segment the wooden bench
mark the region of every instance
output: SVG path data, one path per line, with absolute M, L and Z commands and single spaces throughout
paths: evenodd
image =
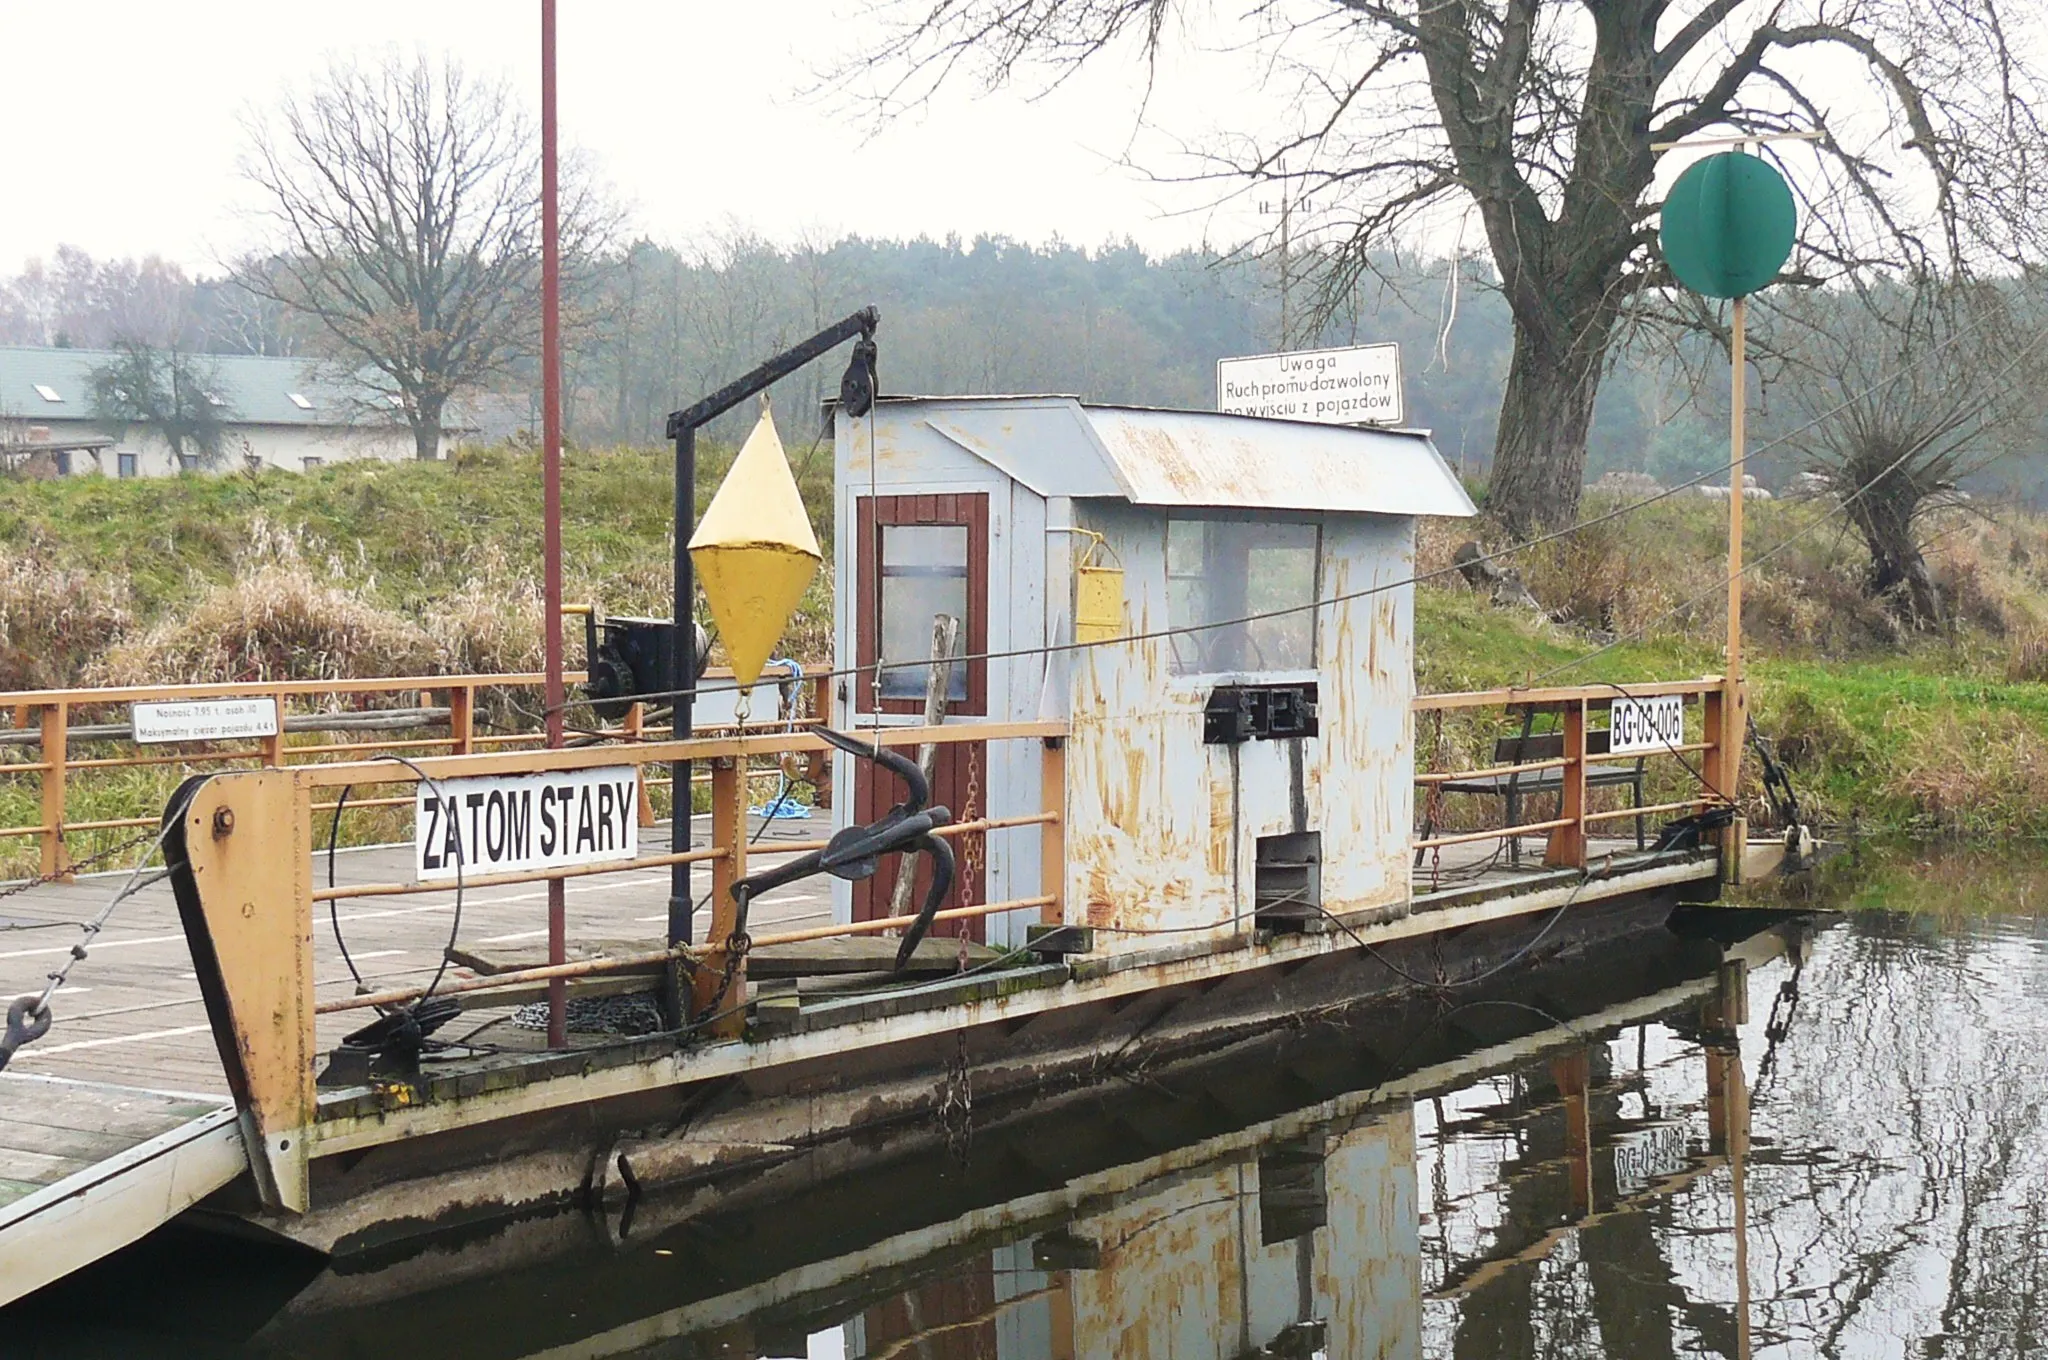
M 1437 784 L 1442 792 L 1501 797 L 1504 801 L 1505 826 L 1523 824 L 1521 809 L 1524 798 L 1562 792 L 1564 770 L 1560 766 L 1536 770 L 1507 772 Z M 1526 731 L 1496 740 L 1491 765 L 1525 764 L 1564 757 L 1564 733 Z M 1584 780 L 1589 789 L 1626 786 L 1632 791 L 1631 807 L 1644 807 L 1644 758 L 1638 757 L 1634 762 L 1587 765 Z M 1586 736 L 1587 755 L 1605 755 L 1609 752 L 1610 734 L 1606 729 L 1587 729 Z M 1647 847 L 1645 818 L 1638 816 L 1635 820 L 1637 850 Z M 1510 838 L 1510 864 L 1520 864 L 1520 837 Z M 1427 840 L 1433 829 L 1425 825 L 1423 836 Z

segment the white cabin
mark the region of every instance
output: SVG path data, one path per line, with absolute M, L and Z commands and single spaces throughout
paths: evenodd
M 1463 489 L 1425 433 L 1092 404 L 1062 396 L 883 398 L 868 418 L 836 418 L 837 574 L 839 664 L 873 669 L 838 681 L 832 718 L 843 731 L 922 721 L 927 681 L 925 662 L 937 611 L 963 618 L 947 723 L 1066 719 L 1066 923 L 1098 927 L 1097 953 L 1204 944 L 1253 930 L 1255 918 L 1378 908 L 1406 912 L 1412 797 L 1414 519 L 1475 513 Z M 959 821 L 1027 815 L 1042 807 L 1037 753 L 1007 742 L 942 745 L 933 795 Z M 954 906 L 1037 894 L 1040 838 L 1030 827 L 959 838 Z M 872 821 L 902 796 L 896 782 L 843 755 L 835 771 L 837 824 Z M 839 920 L 885 915 L 892 869 L 834 891 Z M 1016 912 L 988 923 L 989 943 L 1019 944 L 1036 913 Z

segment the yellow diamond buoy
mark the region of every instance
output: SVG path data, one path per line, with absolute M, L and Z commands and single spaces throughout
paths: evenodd
M 753 686 L 823 558 L 765 401 L 761 414 L 687 546 L 739 686 Z

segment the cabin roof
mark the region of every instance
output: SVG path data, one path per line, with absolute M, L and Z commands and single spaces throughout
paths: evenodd
M 1145 506 L 1265 509 L 1465 517 L 1477 511 L 1425 431 L 1341 426 L 1211 412 L 1086 403 L 1070 396 L 1047 396 L 885 397 L 877 404 L 924 423 L 943 437 L 1043 496 L 1107 497 Z

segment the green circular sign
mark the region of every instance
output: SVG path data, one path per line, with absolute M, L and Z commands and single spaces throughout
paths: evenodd
M 1796 212 L 1791 189 L 1776 168 L 1758 156 L 1729 152 L 1702 159 L 1682 173 L 1666 198 L 1661 215 L 1660 242 L 1664 259 L 1680 282 L 1698 293 L 1717 298 L 1738 298 L 1754 292 L 1774 279 L 1790 254 L 1796 236 Z

